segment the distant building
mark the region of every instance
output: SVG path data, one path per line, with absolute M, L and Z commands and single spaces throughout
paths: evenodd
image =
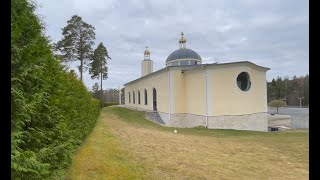
M 153 73 L 153 62 L 150 58 L 150 52 L 147 48 L 144 53 L 144 59 L 141 63 L 141 77 L 125 84 L 125 107 L 149 111 L 157 111 L 165 125 L 175 127 L 189 127 L 204 126 L 214 129 L 232 129 L 262 131 L 268 131 L 266 73 L 270 68 L 259 66 L 248 61 L 235 62 L 231 63 L 211 64 L 202 64 L 202 60 L 199 54 L 192 50 L 186 48 L 186 40 L 183 33 L 179 41 L 180 48 L 170 54 L 166 60 L 166 67 Z

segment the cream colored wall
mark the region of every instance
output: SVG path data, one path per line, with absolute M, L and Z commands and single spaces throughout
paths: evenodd
M 129 84 L 125 86 L 125 102 L 128 106 L 153 110 L 152 88 L 156 86 L 157 92 L 157 107 L 159 112 L 169 113 L 170 112 L 169 108 L 171 107 L 171 114 L 176 113 L 183 113 L 206 116 L 206 102 L 208 109 L 208 116 L 235 115 L 240 115 L 264 112 L 267 112 L 266 91 L 266 72 L 258 70 L 248 66 L 242 65 L 243 66 L 230 67 L 208 68 L 192 70 L 181 73 L 181 70 L 172 68 L 170 71 L 164 71 L 133 83 Z M 244 92 L 238 88 L 236 82 L 237 76 L 242 72 L 249 72 L 251 83 L 251 87 L 248 92 Z M 146 88 L 148 92 L 148 104 L 144 106 L 144 88 Z M 169 106 L 169 74 L 171 77 L 171 96 L 172 98 Z M 205 71 L 207 71 L 207 103 L 205 98 L 206 88 Z M 136 104 L 133 104 L 133 89 L 136 94 Z M 141 103 L 138 105 L 138 90 L 140 90 L 141 99 Z M 128 92 L 131 91 L 131 103 L 128 103 Z
M 132 107 L 142 108 L 144 109 L 153 110 L 153 88 L 156 88 L 157 92 L 157 109 L 159 112 L 163 112 L 168 113 L 169 111 L 169 102 L 168 71 L 164 71 L 157 74 L 155 74 L 149 77 L 147 77 L 136 82 L 129 84 L 125 86 L 125 105 Z M 144 106 L 144 89 L 147 89 L 147 94 L 148 94 L 147 98 L 148 104 Z M 134 105 L 133 103 L 133 91 L 135 91 L 136 97 L 136 101 Z M 141 104 L 138 104 L 138 90 L 140 90 L 140 100 Z M 131 93 L 131 103 L 129 103 L 128 91 L 129 92 Z
M 174 103 L 173 103 L 171 108 L 172 110 L 171 114 L 172 113 L 185 113 L 185 81 L 184 79 L 185 77 L 183 73 L 180 72 L 182 71 L 177 69 L 175 70 L 170 70 L 171 75 L 173 84 L 172 91 L 172 99 Z
M 181 73 L 181 70 L 170 70 L 173 75 L 172 79 L 174 83 L 173 90 L 173 97 L 174 105 L 172 109 L 172 113 L 185 113 L 199 115 L 204 115 L 205 111 L 205 95 L 204 86 L 205 88 L 203 69 L 198 69 L 200 70 L 186 71 L 183 73 Z
M 197 69 L 199 70 L 188 71 L 190 72 L 186 71 L 184 74 L 185 76 L 184 81 L 185 79 L 185 112 L 191 114 L 200 115 L 204 115 L 205 113 L 205 92 L 204 87 L 205 89 L 204 73 L 203 69 Z
M 232 115 L 251 114 L 253 113 L 266 112 L 266 72 L 260 71 L 250 67 L 244 66 L 239 66 L 237 67 L 229 67 L 217 69 L 209 69 L 207 70 L 210 83 L 209 92 L 211 96 L 210 98 L 208 114 L 209 116 Z M 242 72 L 248 72 L 250 76 L 251 83 L 251 87 L 248 91 L 244 92 L 238 88 L 236 82 L 237 76 Z
M 147 60 L 149 61 L 145 61 L 145 60 L 141 62 L 141 76 L 144 76 L 153 72 L 153 61 L 149 60 L 151 61 Z

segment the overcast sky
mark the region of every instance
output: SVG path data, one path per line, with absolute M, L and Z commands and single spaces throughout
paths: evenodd
M 271 68 L 267 73 L 267 80 L 281 76 L 305 75 L 309 73 L 309 2 L 305 0 L 205 0 L 198 1 L 192 0 L 158 0 L 154 1 L 140 0 L 35 0 L 40 6 L 35 12 L 42 17 L 46 27 L 46 35 L 56 42 L 62 38 L 62 28 L 67 25 L 67 21 L 75 14 L 82 17 L 84 21 L 95 27 L 96 39 L 94 49 L 101 41 L 105 45 L 112 59 L 108 62 L 109 66 L 109 78 L 104 81 L 103 88 L 115 88 L 121 86 L 125 83 L 140 77 L 141 73 L 140 67 L 146 44 L 151 52 L 151 58 L 154 62 L 154 71 L 165 68 L 165 61 L 169 54 L 179 48 L 180 33 L 184 32 L 187 42 L 187 48 L 193 49 L 202 57 L 203 63 L 213 63 L 217 60 L 221 63 L 240 61 L 250 61 L 258 65 Z M 84 83 L 90 90 L 94 83 L 100 81 L 91 79 L 87 71 L 84 75 Z M 77 64 L 72 63 L 70 68 L 75 68 Z

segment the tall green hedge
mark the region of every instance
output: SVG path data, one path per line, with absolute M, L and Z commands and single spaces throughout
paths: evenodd
M 44 29 L 39 19 L 34 13 L 35 5 L 28 1 L 24 0 L 12 0 L 11 3 L 11 110 L 11 179 L 44 179 L 51 178 L 69 166 L 71 161 L 71 156 L 77 147 L 91 131 L 99 115 L 99 101 L 93 99 L 87 91 L 85 86 L 77 78 L 73 72 L 67 73 L 63 68 L 58 59 L 56 59 L 51 50 L 48 40 L 43 34 Z

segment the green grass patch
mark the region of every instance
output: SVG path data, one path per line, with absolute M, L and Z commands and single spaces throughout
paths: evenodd
M 178 128 L 162 126 L 145 119 L 145 112 L 111 106 L 102 109 L 101 115 L 95 128 L 74 157 L 67 179 L 213 179 L 307 179 L 309 174 L 309 152 L 308 131 L 296 130 L 275 132 L 263 132 L 232 130 L 224 130 L 208 129 L 204 127 L 188 128 Z M 178 130 L 178 134 L 173 133 L 174 129 Z
M 178 133 L 195 135 L 199 135 L 217 137 L 225 138 L 228 137 L 234 137 L 238 138 L 240 137 L 269 138 L 281 138 L 279 137 L 286 138 L 284 137 L 291 138 L 300 138 L 304 139 L 309 137 L 309 132 L 301 130 L 297 131 L 292 130 L 288 131 L 266 132 L 252 131 L 225 129 L 209 129 L 202 126 L 191 128 L 185 128 L 169 127 L 160 125 L 145 119 L 145 111 L 137 111 L 119 107 L 114 107 L 103 110 L 107 113 L 113 113 L 117 115 L 121 120 L 129 123 L 135 126 L 139 127 L 148 128 L 166 131 L 172 131 L 177 128 Z
M 104 122 L 104 115 L 102 114 L 98 121 L 96 126 L 90 135 L 86 140 L 74 157 L 73 162 L 66 179 L 147 179 L 148 175 L 145 172 L 145 168 L 142 163 L 137 162 L 119 142 L 115 136 L 111 134 L 108 124 Z

